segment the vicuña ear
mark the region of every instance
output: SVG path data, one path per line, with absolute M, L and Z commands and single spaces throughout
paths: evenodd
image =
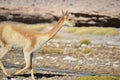
M 62 16 L 66 15 L 65 14 L 63 10 L 62 11 Z
M 66 10 L 65 15 L 68 15 L 68 11 L 67 12 Z

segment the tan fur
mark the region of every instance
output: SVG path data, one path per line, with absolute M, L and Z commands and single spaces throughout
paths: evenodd
M 3 35 L 3 31 L 4 27 L 2 25 L 0 28 L 0 40 L 2 44 L 3 42 L 3 46 L 5 46 L 7 43 L 4 38 Z
M 30 51 L 34 46 L 35 48 L 35 46 L 37 42 L 37 37 L 39 37 L 39 33 L 25 28 L 19 28 L 21 27 L 17 28 L 19 27 L 13 27 L 13 31 L 14 30 L 20 34 L 20 35 L 29 40 L 30 40 L 30 48 L 27 50 Z
M 15 73 L 15 75 L 16 75 L 24 71 L 31 66 L 31 73 L 33 80 L 34 78 L 32 64 L 32 58 L 31 54 L 39 49 L 48 41 L 61 29 L 63 23 L 66 19 L 65 15 L 64 16 L 64 12 L 63 15 L 59 20 L 58 22 L 53 29 L 46 33 L 42 34 L 39 33 L 39 32 L 29 29 L 25 27 L 23 27 L 16 25 L 11 24 L 13 25 L 8 24 L 10 25 L 0 25 L 0 41 L 2 45 L 2 49 L 0 54 L 0 58 L 1 60 L 3 56 L 7 53 L 8 49 L 12 47 L 13 46 L 18 47 L 22 47 L 23 49 L 25 59 L 26 65 L 24 68 Z M 3 71 L 4 72 L 7 77 L 8 75 L 0 59 L 0 66 Z M 68 14 L 67 16 L 68 18 Z M 68 19 L 67 17 L 67 21 Z

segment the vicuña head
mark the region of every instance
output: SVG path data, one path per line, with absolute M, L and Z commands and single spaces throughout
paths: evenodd
M 62 27 L 62 26 L 66 24 L 66 25 L 73 26 L 75 24 L 73 19 L 71 15 L 66 11 L 65 14 L 62 10 L 62 16 L 54 27 L 53 29 L 46 33 L 47 34 L 52 38 Z
M 62 16 L 57 23 L 53 28 L 53 29 L 49 31 L 46 33 L 40 33 L 36 31 L 23 27 L 19 27 L 16 25 L 0 25 L 0 41 L 1 45 L 0 58 L 0 66 L 3 72 L 6 76 L 9 76 L 6 71 L 6 69 L 5 69 L 3 64 L 1 60 L 11 47 L 15 46 L 16 47 L 22 47 L 23 49 L 24 57 L 26 65 L 24 68 L 15 73 L 15 75 L 21 74 L 20 73 L 25 71 L 26 69 L 31 68 L 31 73 L 32 79 L 36 79 L 34 77 L 33 69 L 32 58 L 32 54 L 36 51 L 40 49 L 41 49 L 41 47 L 55 35 L 61 28 L 64 23 L 64 22 L 68 22 L 73 24 L 73 22 L 69 15 L 68 16 L 68 12 L 64 13 L 65 12 L 62 12 Z

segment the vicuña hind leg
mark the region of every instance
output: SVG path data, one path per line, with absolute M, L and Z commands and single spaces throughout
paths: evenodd
M 4 47 L 3 45 L 0 53 L 0 67 L 5 75 L 9 77 L 11 75 L 8 75 L 6 70 L 1 60 L 2 60 L 2 59 L 7 52 L 9 48 L 10 47 L 6 46 Z

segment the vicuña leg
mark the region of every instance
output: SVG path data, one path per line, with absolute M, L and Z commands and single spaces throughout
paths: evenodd
M 24 53 L 25 63 L 26 61 L 26 66 L 20 70 L 15 73 L 15 75 L 17 75 L 23 72 L 31 66 L 30 62 L 31 60 L 31 54 L 29 53 Z
M 35 80 L 33 67 L 33 61 L 32 60 L 33 56 L 33 52 L 31 55 L 31 78 L 34 80 Z
M 32 53 L 24 53 L 24 54 L 26 65 L 24 68 L 15 73 L 15 75 L 17 75 L 25 71 L 26 69 L 31 68 L 31 76 L 33 80 L 35 79 L 34 76 L 33 68 L 32 59 Z
M 0 67 L 5 75 L 7 76 L 11 76 L 9 75 L 8 75 L 6 70 L 1 60 L 2 60 L 2 59 L 7 52 L 9 48 L 8 46 L 2 46 L 2 48 L 0 54 Z

